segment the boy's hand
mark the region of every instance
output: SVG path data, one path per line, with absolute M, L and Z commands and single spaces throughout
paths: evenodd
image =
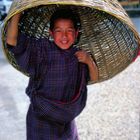
M 75 53 L 75 54 L 79 62 L 80 62 L 84 63 L 88 65 L 93 62 L 93 61 L 89 54 L 86 52 L 82 50 L 78 51 Z
M 95 63 L 92 59 L 88 53 L 82 50 L 78 51 L 75 53 L 75 54 L 79 62 L 81 62 L 87 64 L 88 66 L 89 71 L 90 79 L 95 82 L 98 80 L 98 69 Z

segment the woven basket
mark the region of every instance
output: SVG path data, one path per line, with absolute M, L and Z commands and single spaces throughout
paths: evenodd
M 71 8 L 72 10 L 77 12 L 80 16 L 82 29 L 80 30 L 81 34 L 80 42 L 77 45 L 77 46 L 88 52 L 95 61 L 98 67 L 99 73 L 99 78 L 98 82 L 100 82 L 111 78 L 126 68 L 137 56 L 140 44 L 140 38 L 133 24 L 128 16 L 124 10 L 119 3 L 115 0 L 70 0 L 72 1 L 66 0 L 14 0 L 11 7 L 7 17 L 4 21 L 2 29 L 2 36 L 3 48 L 4 52 L 10 63 L 17 69 L 27 75 L 29 75 L 19 67 L 16 62 L 13 54 L 8 51 L 5 40 L 6 38 L 6 28 L 9 21 L 11 17 L 17 13 L 22 12 L 24 13 L 20 22 L 20 31 L 25 33 L 36 38 L 49 37 L 49 31 L 48 33 L 49 25 L 49 21 L 50 17 L 56 9 L 63 7 L 67 8 Z

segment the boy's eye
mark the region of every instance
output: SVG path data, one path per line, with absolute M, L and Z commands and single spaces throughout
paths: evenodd
M 66 30 L 58 29 L 54 29 L 54 33 L 66 32 L 73 33 L 74 31 L 74 29 L 70 29 L 72 28 Z
M 72 29 L 68 29 L 68 32 L 74 32 L 74 30 Z
M 56 29 L 56 30 L 53 31 L 55 32 L 61 32 L 61 30 L 60 29 Z

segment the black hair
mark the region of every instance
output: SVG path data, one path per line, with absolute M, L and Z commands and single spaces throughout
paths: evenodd
M 58 19 L 69 19 L 73 22 L 74 26 L 74 27 L 76 30 L 80 29 L 81 24 L 79 16 L 76 12 L 74 12 L 70 9 L 60 9 L 56 10 L 53 14 L 50 19 L 50 30 L 52 31 L 54 27 L 55 21 Z

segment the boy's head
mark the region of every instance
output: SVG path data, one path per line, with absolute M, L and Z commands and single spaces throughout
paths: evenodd
M 70 48 L 72 44 L 74 44 L 78 35 L 79 31 L 80 20 L 78 15 L 77 14 L 72 12 L 71 10 L 65 9 L 59 9 L 61 10 L 57 10 L 51 17 L 50 22 L 50 34 L 53 38 L 55 43 L 58 47 L 62 49 L 66 49 Z

